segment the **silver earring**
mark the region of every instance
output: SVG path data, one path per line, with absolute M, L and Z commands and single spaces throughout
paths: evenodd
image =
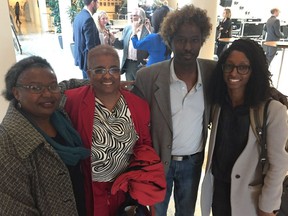
M 17 104 L 18 109 L 21 109 L 22 107 L 21 102 L 19 100 Z

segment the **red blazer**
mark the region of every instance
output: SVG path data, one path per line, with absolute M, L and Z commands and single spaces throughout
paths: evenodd
M 82 139 L 83 143 L 85 147 L 91 149 L 93 123 L 95 107 L 95 99 L 94 92 L 91 86 L 84 86 L 82 87 L 65 91 L 67 98 L 65 109 L 68 113 L 74 127 L 79 133 Z M 150 114 L 149 107 L 148 103 L 139 97 L 128 91 L 123 90 L 121 92 L 125 99 L 129 109 L 131 113 L 131 115 L 136 131 L 139 136 L 139 138 L 136 143 L 136 146 L 142 144 L 152 146 L 150 132 Z M 92 183 L 91 172 L 91 164 L 90 157 L 83 162 L 84 186 L 85 186 L 86 202 L 87 215 L 93 215 L 93 193 L 97 190 L 99 190 L 99 188 L 94 187 L 94 183 Z
M 164 167 L 159 157 L 156 152 L 152 147 L 145 145 L 139 145 L 134 148 L 133 155 L 134 157 L 130 164 L 128 169 L 118 177 L 114 182 L 111 190 L 112 194 L 116 194 L 120 190 L 127 192 L 129 192 L 130 196 L 139 203 L 145 206 L 149 205 L 151 206 L 164 200 L 166 193 L 166 180 L 165 176 Z

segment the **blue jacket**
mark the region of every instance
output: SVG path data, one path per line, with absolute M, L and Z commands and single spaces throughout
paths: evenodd
M 147 67 L 148 66 L 155 63 L 170 59 L 171 58 L 170 54 L 166 55 L 166 47 L 164 42 L 160 35 L 156 33 L 152 33 L 140 40 L 138 40 L 138 37 L 134 36 L 131 39 L 133 43 L 133 45 L 135 49 L 148 51 L 149 55 L 149 59 L 147 63 Z
M 119 40 L 117 37 L 113 45 L 116 49 L 120 49 L 123 50 L 123 56 L 121 66 L 121 71 L 123 67 L 127 58 L 128 58 L 128 54 L 129 44 L 132 33 L 132 27 L 130 24 L 123 29 L 122 38 Z M 137 60 L 138 64 L 142 63 L 144 65 L 146 64 L 145 60 L 148 56 L 148 52 L 147 51 L 137 50 Z M 145 26 L 143 26 L 141 33 L 140 39 L 141 39 L 147 36 L 149 33 Z
M 87 70 L 87 55 L 89 50 L 96 46 L 100 44 L 99 33 L 92 17 L 89 12 L 85 9 L 82 9 L 82 10 L 75 18 L 73 25 L 73 40 L 75 44 L 74 47 L 74 53 L 73 53 L 75 61 L 75 65 L 78 66 L 82 70 Z

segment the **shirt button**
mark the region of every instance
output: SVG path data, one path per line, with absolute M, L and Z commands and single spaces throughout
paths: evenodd
M 168 165 L 170 163 L 167 161 L 165 161 L 165 165 Z
M 234 176 L 236 177 L 234 178 L 239 179 L 240 177 L 240 175 L 238 174 Z
M 170 145 L 168 145 L 168 149 L 171 149 L 172 146 Z

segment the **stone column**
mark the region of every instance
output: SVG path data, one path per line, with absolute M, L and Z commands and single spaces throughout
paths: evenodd
M 0 89 L 1 93 L 3 91 L 5 87 L 5 83 L 4 81 L 5 75 L 9 68 L 16 62 L 16 58 L 14 49 L 13 44 L 13 40 L 10 22 L 9 12 L 8 1 L 4 1 L 1 3 L 0 12 L 1 27 L 0 42 L 0 63 L 1 67 L 0 74 Z M 0 122 L 1 122 L 6 112 L 8 106 L 8 102 L 6 101 L 2 95 L 0 97 Z
M 173 9 L 177 9 L 178 4 L 177 0 L 167 0 L 168 4 L 169 7 Z
M 62 1 L 60 0 L 59 3 L 60 14 L 61 18 L 62 36 L 63 44 L 63 48 L 67 50 L 65 51 L 71 52 L 70 47 L 70 43 L 74 42 L 73 41 L 73 31 L 71 22 L 67 12 L 69 10 L 67 9 L 71 7 L 71 1 L 66 1 L 68 0 Z

